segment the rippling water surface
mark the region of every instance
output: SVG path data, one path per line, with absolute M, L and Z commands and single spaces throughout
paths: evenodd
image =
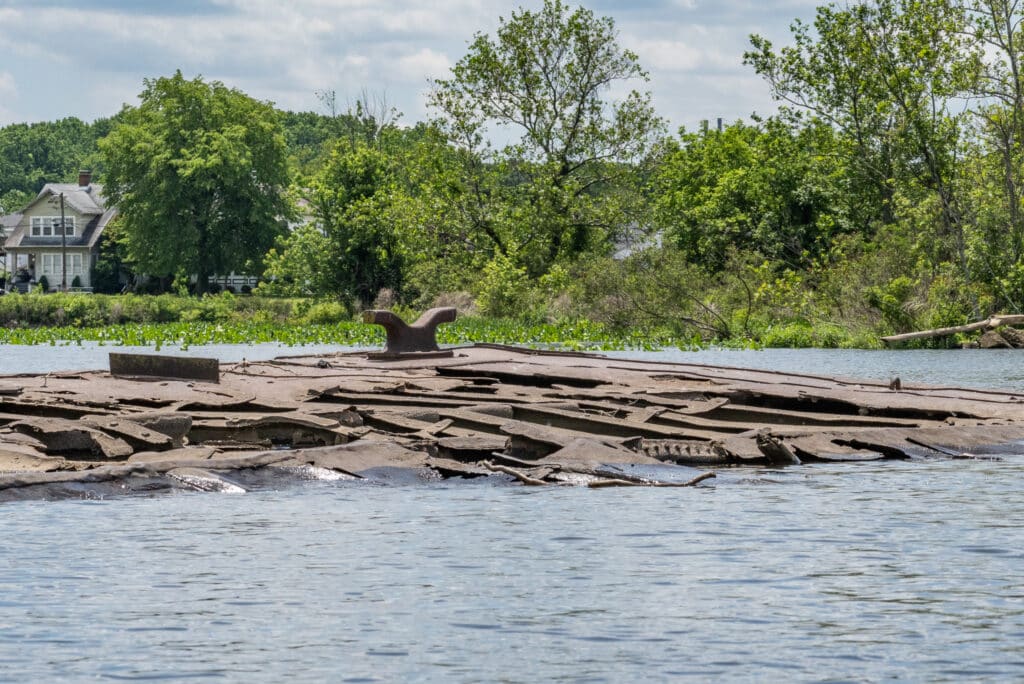
M 0 507 L 0 681 L 190 680 L 263 681 L 506 681 L 831 680 L 1024 680 L 1024 454 L 998 461 L 951 461 L 805 465 L 784 470 L 736 469 L 697 489 L 609 489 L 497 487 L 470 483 L 385 487 L 325 481 L 241 495 L 194 493 L 87 501 L 10 503 Z M 945 352 L 919 364 L 906 352 L 814 352 L 811 357 L 786 351 L 665 354 L 674 360 L 785 368 L 828 373 L 1024 388 L 1014 353 Z M 921 378 L 906 369 L 921 366 Z

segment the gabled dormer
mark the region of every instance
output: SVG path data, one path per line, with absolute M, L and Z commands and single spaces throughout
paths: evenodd
M 106 208 L 101 186 L 91 182 L 91 172 L 81 171 L 77 183 L 47 183 L 36 197 L 22 210 L 18 224 L 7 240 L 6 246 L 15 248 L 58 244 L 92 246 L 104 227 L 114 215 L 115 210 Z

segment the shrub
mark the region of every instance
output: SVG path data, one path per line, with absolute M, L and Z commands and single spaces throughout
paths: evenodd
M 900 275 L 883 285 L 872 287 L 867 290 L 868 303 L 880 312 L 887 329 L 899 332 L 903 332 L 916 328 L 915 317 L 910 303 L 916 284 L 910 277 Z
M 809 324 L 800 322 L 769 326 L 760 337 L 760 341 L 765 347 L 786 348 L 806 348 L 814 346 L 814 330 Z
M 182 314 L 182 319 L 190 321 L 200 320 L 206 322 L 225 322 L 231 320 L 234 314 L 235 297 L 229 292 L 225 291 L 218 295 L 206 295 L 198 300 L 190 300 L 199 305 L 190 308 Z
M 483 269 L 477 303 L 482 313 L 489 316 L 504 317 L 515 316 L 529 309 L 530 282 L 526 269 L 520 266 L 516 266 L 507 255 L 497 254 Z
M 128 323 L 171 323 L 179 321 L 209 321 L 213 322 L 252 321 L 258 315 L 263 322 L 286 323 L 295 319 L 300 300 L 253 297 L 240 298 L 228 293 L 199 299 L 168 294 L 160 295 L 111 295 L 56 292 L 45 297 L 0 297 L 0 326 L 46 326 L 60 324 L 95 326 Z
M 341 304 L 337 302 L 323 302 L 312 305 L 305 313 L 303 317 L 304 321 L 310 324 L 332 324 L 344 321 L 349 320 L 350 315 L 346 308 Z

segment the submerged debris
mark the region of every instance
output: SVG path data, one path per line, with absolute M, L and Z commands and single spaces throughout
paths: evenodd
M 741 465 L 774 467 L 828 461 L 937 458 L 948 459 L 997 458 L 1000 450 L 1024 441 L 1024 396 L 1015 393 L 848 380 L 734 368 L 614 359 L 596 355 L 539 351 L 478 344 L 437 353 L 336 354 L 221 365 L 218 382 L 143 376 L 123 377 L 100 371 L 5 378 L 0 400 L 0 500 L 100 495 L 182 489 L 237 492 L 275 480 L 323 478 L 390 483 L 476 477 L 535 486 L 695 486 L 715 476 L 712 470 Z

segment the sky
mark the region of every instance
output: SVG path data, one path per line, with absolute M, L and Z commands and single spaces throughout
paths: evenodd
M 342 109 L 365 93 L 398 109 L 407 125 L 430 117 L 426 102 L 430 78 L 446 78 L 477 32 L 490 34 L 518 8 L 538 9 L 543 0 L 494 1 L 474 0 L 209 0 L 0 0 L 0 125 L 21 122 L 50 121 L 73 115 L 88 122 L 118 112 L 124 104 L 136 104 L 145 79 L 171 75 L 179 68 L 185 76 L 216 80 L 289 111 L 324 111 L 316 92 L 334 91 Z M 672 128 L 696 128 L 702 120 L 731 122 L 754 114 L 772 114 L 776 107 L 765 84 L 741 59 L 751 33 L 762 34 L 778 46 L 788 43 L 790 22 L 797 17 L 810 21 L 820 0 L 589 0 L 584 7 L 615 20 L 620 45 L 635 52 L 651 80 L 630 85 L 652 93 L 655 108 Z

